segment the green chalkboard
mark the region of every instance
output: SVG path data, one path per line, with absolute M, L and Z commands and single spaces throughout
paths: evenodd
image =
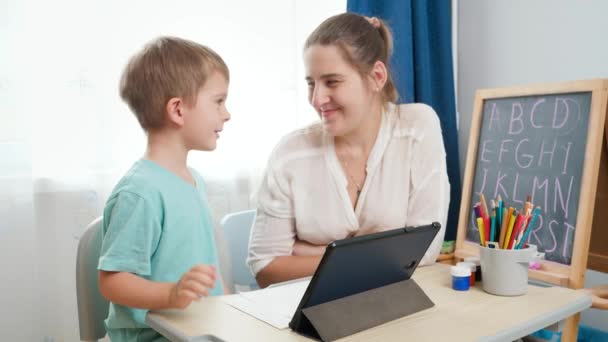
M 544 252 L 546 259 L 568 265 L 571 263 L 575 228 L 579 203 L 592 96 L 591 91 L 535 96 L 511 97 L 484 100 L 476 159 L 466 240 L 479 242 L 479 233 L 475 223 L 472 209 L 482 192 L 488 201 L 501 196 L 506 205 L 521 209 L 527 196 L 531 196 L 532 203 L 542 209 L 530 235 L 529 242 L 538 246 L 539 251 Z

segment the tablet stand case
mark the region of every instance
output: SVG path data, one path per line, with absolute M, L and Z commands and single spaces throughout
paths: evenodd
M 289 326 L 295 331 L 308 337 L 323 341 L 332 341 L 426 309 L 433 307 L 433 303 L 412 278 L 381 287 L 362 292 L 349 296 L 302 309 L 301 319 L 296 322 L 292 321 Z

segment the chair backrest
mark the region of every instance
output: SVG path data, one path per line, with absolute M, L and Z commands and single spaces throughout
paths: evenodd
M 232 275 L 233 281 L 237 290 L 246 290 L 257 289 L 258 287 L 255 279 L 246 263 L 246 259 L 248 254 L 248 247 L 250 231 L 254 223 L 256 215 L 256 210 L 247 210 L 228 214 L 220 221 L 224 231 L 224 235 L 228 243 L 230 255 Z
M 102 338 L 107 334 L 104 325 L 104 319 L 108 316 L 109 303 L 100 293 L 98 285 L 98 272 L 97 268 L 102 240 L 102 216 L 91 222 L 80 239 L 78 246 L 76 265 L 76 282 L 78 313 L 80 336 L 81 341 L 95 341 Z

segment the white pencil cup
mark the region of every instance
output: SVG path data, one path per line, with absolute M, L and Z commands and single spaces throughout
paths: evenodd
M 516 296 L 526 294 L 528 286 L 528 272 L 529 262 L 542 258 L 545 253 L 538 253 L 536 245 L 529 245 L 524 249 L 503 249 L 491 248 L 480 246 L 480 257 L 481 267 L 483 274 L 482 287 L 484 291 L 494 295 L 507 296 Z

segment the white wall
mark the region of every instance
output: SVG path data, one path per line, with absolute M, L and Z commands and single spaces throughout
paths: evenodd
M 284 134 L 317 118 L 316 113 L 306 102 L 307 87 L 302 69 L 302 45 L 307 35 L 325 18 L 345 10 L 346 0 L 266 0 L 256 1 L 234 0 L 212 1 L 182 0 L 170 2 L 161 0 L 84 2 L 76 0 L 39 1 L 35 0 L 5 0 L 0 3 L 0 266 L 0 341 L 78 341 L 78 329 L 75 283 L 75 262 L 78 241 L 88 223 L 101 214 L 105 200 L 120 177 L 141 154 L 145 145 L 144 134 L 117 94 L 119 76 L 128 58 L 146 42 L 159 35 L 174 35 L 207 44 L 223 56 L 231 71 L 230 95 L 227 104 L 232 116 L 215 153 L 191 153 L 188 164 L 198 169 L 206 180 L 213 215 L 217 223 L 225 213 L 251 208 L 250 200 L 256 174 L 261 173 L 271 149 Z M 222 272 L 229 286 L 231 278 L 224 240 L 216 226 Z
M 457 99 L 460 122 L 459 143 L 461 167 L 464 168 L 471 116 L 475 91 L 482 88 L 506 87 L 516 85 L 596 78 L 608 78 L 608 21 L 606 17 L 608 10 L 608 1 L 600 0 L 575 1 L 561 0 L 511 0 L 507 1 L 489 0 L 459 0 L 457 20 Z M 608 331 L 608 311 L 588 310 L 582 314 L 582 323 Z M 596 272 L 587 272 L 586 285 L 608 284 L 608 275 Z

